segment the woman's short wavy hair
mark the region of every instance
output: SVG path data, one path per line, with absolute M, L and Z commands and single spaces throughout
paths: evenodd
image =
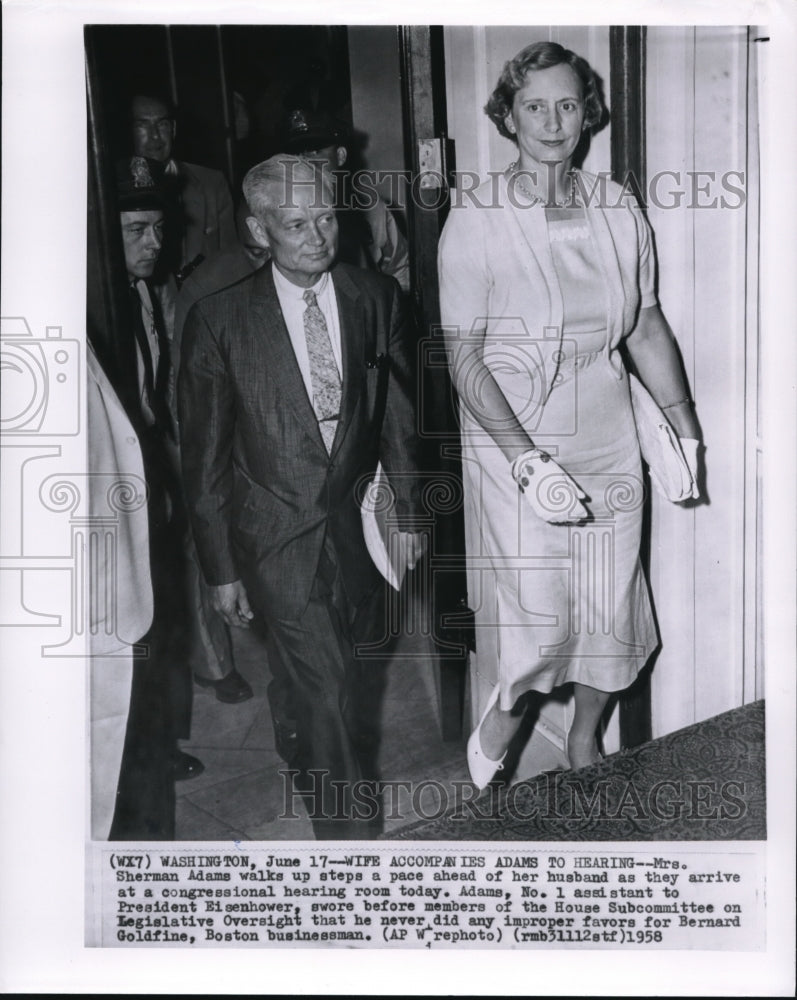
M 505 120 L 512 110 L 515 95 L 527 82 L 526 77 L 530 71 L 546 69 L 562 64 L 569 65 L 581 81 L 585 111 L 584 129 L 592 129 L 602 123 L 607 112 L 601 93 L 598 77 L 586 60 L 555 42 L 542 41 L 529 44 L 512 59 L 507 62 L 484 110 L 502 136 L 516 143 L 518 138 L 506 128 Z

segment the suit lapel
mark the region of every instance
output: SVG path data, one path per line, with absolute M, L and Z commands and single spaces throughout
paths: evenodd
M 338 308 L 343 369 L 342 390 L 340 416 L 330 456 L 334 456 L 341 446 L 351 422 L 357 404 L 361 397 L 361 389 L 365 344 L 365 333 L 361 309 L 358 304 L 360 292 L 358 287 L 342 269 L 333 269 L 332 276 Z
M 317 419 L 307 392 L 282 313 L 274 284 L 271 266 L 267 265 L 257 274 L 252 294 L 253 320 L 259 336 L 263 338 L 273 371 L 279 373 L 275 381 L 281 393 L 294 412 L 299 422 L 311 437 L 317 440 L 320 447 L 326 451 L 318 426 Z

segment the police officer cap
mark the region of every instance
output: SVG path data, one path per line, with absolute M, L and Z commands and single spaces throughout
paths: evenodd
M 347 130 L 345 124 L 322 111 L 314 111 L 307 109 L 294 109 L 287 113 L 282 124 L 281 135 L 283 151 L 289 153 L 302 153 L 345 144 Z
M 117 162 L 116 171 L 117 192 L 120 211 L 135 211 L 166 210 L 166 197 L 163 181 L 163 165 L 141 156 L 131 156 Z

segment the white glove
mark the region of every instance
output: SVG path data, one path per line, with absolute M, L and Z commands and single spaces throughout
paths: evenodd
M 698 477 L 698 458 L 699 440 L 690 438 L 679 438 L 680 445 L 692 478 L 692 488 L 691 499 L 699 499 L 700 493 L 697 481 Z
M 535 447 L 517 457 L 511 467 L 512 475 L 527 502 L 537 516 L 550 523 L 575 523 L 588 518 L 588 511 L 579 501 L 587 496 L 564 469 L 546 453 Z

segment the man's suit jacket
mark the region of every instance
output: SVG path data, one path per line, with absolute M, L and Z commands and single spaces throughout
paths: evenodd
M 326 536 L 333 544 L 349 603 L 356 608 L 380 581 L 365 547 L 359 503 L 363 488 L 381 461 L 396 496 L 396 513 L 408 528 L 418 508 L 418 437 L 414 412 L 415 382 L 410 361 L 410 335 L 399 287 L 394 280 L 339 263 L 331 272 L 339 309 L 343 365 L 341 415 L 331 453 L 327 454 L 282 315 L 270 266 L 192 306 L 183 334 L 179 395 L 184 483 L 201 564 L 208 584 L 217 585 L 242 579 L 254 606 L 277 618 L 296 619 L 307 606 Z
M 226 179 L 220 171 L 182 161 L 177 161 L 183 220 L 182 266 L 192 261 L 200 254 L 206 258 L 216 251 L 233 246 L 237 241 L 232 200 Z
M 172 361 L 178 371 L 183 328 L 189 311 L 195 302 L 224 288 L 236 283 L 251 274 L 259 266 L 252 263 L 241 243 L 237 242 L 234 247 L 214 253 L 194 270 L 182 284 L 176 297 L 172 343 Z

